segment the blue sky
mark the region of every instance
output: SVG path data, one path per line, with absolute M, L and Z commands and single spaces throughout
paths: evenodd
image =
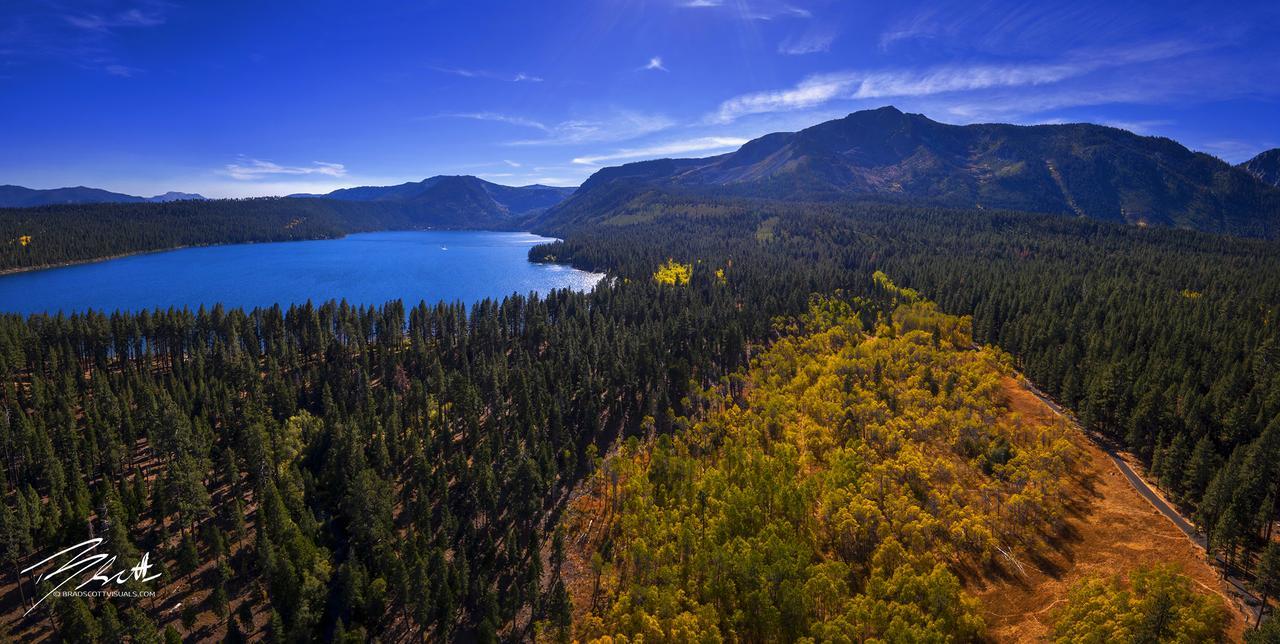
M 797 129 L 862 109 L 889 104 L 945 122 L 1096 122 L 1167 137 L 1235 163 L 1280 143 L 1280 2 L 1043 3 L 1009 2 L 885 3 L 808 0 L 547 0 L 515 2 L 363 1 L 3 0 L 0 11 L 0 182 L 40 188 L 85 184 L 147 196 L 172 189 L 231 197 L 325 191 L 344 186 L 397 183 L 439 174 L 474 174 L 499 183 L 576 185 L 599 167 L 651 157 L 714 155 L 767 132 Z

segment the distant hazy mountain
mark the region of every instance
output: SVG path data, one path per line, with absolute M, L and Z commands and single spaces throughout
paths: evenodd
M 1261 153 L 1238 166 L 1268 185 L 1280 187 L 1280 148 L 1275 148 Z
M 325 195 L 290 195 L 300 197 L 307 196 L 350 201 L 390 202 L 402 204 L 411 209 L 415 219 L 427 225 L 447 227 L 493 227 L 508 228 L 557 204 L 573 193 L 575 189 L 536 185 L 513 187 L 496 184 L 471 176 L 435 176 L 422 181 L 382 187 L 371 186 L 336 190 Z
M 1169 139 L 1140 136 L 1121 129 L 1087 124 L 1020 126 L 1003 124 L 949 125 L 887 107 L 855 113 L 793 133 L 775 133 L 750 141 L 735 152 L 703 159 L 649 161 L 602 169 L 587 180 L 575 195 L 547 215 L 542 227 L 554 227 L 587 220 L 643 190 L 804 200 L 865 198 L 900 200 L 963 207 L 1060 213 L 1140 225 L 1163 225 L 1251 235 L 1274 235 L 1280 228 L 1280 191 L 1210 155 L 1194 152 Z
M 148 198 L 112 192 L 100 189 L 80 186 L 41 190 L 12 185 L 2 185 L 0 189 L 0 207 L 26 207 L 61 204 L 98 203 L 120 202 L 126 203 L 170 201 L 184 199 L 205 199 L 199 194 L 171 192 Z
M 189 193 L 170 191 L 163 194 L 144 199 L 149 202 L 165 202 L 185 200 L 205 200 L 204 196 L 194 193 Z

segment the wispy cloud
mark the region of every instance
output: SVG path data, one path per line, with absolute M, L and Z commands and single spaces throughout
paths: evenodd
M 438 72 L 468 78 L 475 78 L 517 83 L 525 82 L 538 83 L 545 81 L 542 77 L 522 72 L 511 74 L 501 73 L 485 70 L 462 68 L 433 66 L 432 69 Z
M 221 173 L 238 180 L 253 180 L 280 175 L 317 175 L 329 177 L 342 177 L 348 175 L 344 164 L 316 161 L 309 166 L 284 166 L 273 162 L 249 158 L 245 158 L 235 163 L 227 164 Z
M 674 126 L 675 122 L 665 116 L 645 114 L 636 112 L 621 112 L 602 118 L 569 120 L 557 123 L 545 129 L 547 137 L 512 141 L 511 145 L 523 146 L 532 145 L 558 145 L 623 141 L 658 132 Z
M 789 89 L 759 92 L 738 96 L 722 102 L 717 111 L 711 118 L 713 122 L 728 123 L 744 115 L 774 112 L 790 111 L 815 107 L 838 98 L 852 98 L 853 89 L 859 82 L 859 77 L 854 73 L 812 75 Z
M 120 77 L 131 76 L 143 71 L 126 63 L 118 53 L 119 45 L 129 31 L 156 27 L 164 24 L 175 7 L 164 0 L 98 0 L 94 2 L 71 3 L 56 1 L 0 3 L 0 65 L 13 66 L 36 60 L 56 60 L 84 69 L 89 69 Z M 82 5 L 83 9 L 67 7 L 74 4 Z
M 746 143 L 748 139 L 732 137 L 702 137 L 637 148 L 627 148 L 604 154 L 573 158 L 573 163 L 581 165 L 597 165 L 608 162 L 647 158 L 661 158 L 698 152 L 725 151 L 739 147 Z
M 515 161 L 504 159 L 503 163 L 510 167 L 515 168 L 520 168 L 523 164 Z
M 783 13 L 791 16 L 803 18 L 810 18 L 813 16 L 812 12 L 804 8 L 790 5 L 783 5 Z
M 646 65 L 642 67 L 642 70 L 650 70 L 667 72 L 669 71 L 664 65 L 662 57 L 654 56 L 656 57 L 651 57 Z
M 1069 80 L 1057 85 L 1040 87 L 1033 91 L 1009 88 L 951 96 L 940 96 L 919 106 L 931 112 L 948 113 L 959 122 L 1001 121 L 1018 122 L 1042 122 L 1045 114 L 1069 108 L 1123 104 L 1186 104 L 1207 99 L 1218 100 L 1257 95 L 1280 67 L 1264 64 L 1246 69 L 1227 61 L 1211 62 L 1199 59 L 1191 65 L 1180 58 L 1141 67 L 1140 73 L 1125 69 Z M 1104 120 L 1099 117 L 1090 120 Z
M 534 129 L 549 133 L 554 132 L 552 128 L 539 121 L 515 115 L 511 115 L 495 112 L 470 112 L 468 113 L 454 113 L 442 114 L 433 118 L 457 118 L 482 121 L 497 122 Z
M 753 4 L 739 3 L 737 7 L 740 18 L 751 20 L 769 21 L 778 18 L 794 18 L 807 19 L 813 17 L 813 13 L 806 8 L 782 2 L 757 2 Z
M 96 14 L 70 14 L 62 16 L 66 22 L 72 26 L 86 30 L 103 32 L 122 27 L 148 27 L 164 24 L 165 18 L 159 7 L 137 8 L 135 7 L 111 14 L 104 15 Z
M 936 68 L 928 71 L 848 72 L 810 76 L 792 88 L 743 95 L 723 102 L 712 118 L 712 122 L 727 123 L 745 115 L 812 108 L 837 99 L 855 100 L 860 99 L 931 95 L 940 93 L 1008 86 L 1019 86 L 1052 83 L 1069 77 L 1077 73 L 1070 65 L 996 67 L 990 66 Z
M 925 11 L 916 14 L 907 20 L 898 23 L 893 27 L 883 32 L 879 39 L 879 47 L 882 51 L 886 51 L 898 42 L 921 38 L 933 37 L 938 27 L 934 19 L 935 11 Z
M 119 64 L 108 64 L 102 69 L 109 74 L 115 76 L 127 78 L 132 77 L 142 70 L 135 68 Z
M 813 14 L 810 10 L 800 6 L 776 0 L 735 0 L 727 5 L 723 0 L 680 0 L 676 3 L 676 7 L 692 9 L 713 9 L 724 8 L 730 10 L 729 15 L 744 20 L 761 20 L 766 21 L 781 17 L 804 18 L 811 18 Z
M 527 117 L 497 112 L 448 113 L 426 118 L 455 118 L 502 123 L 538 131 L 544 135 L 538 138 L 512 140 L 507 144 L 514 146 L 566 145 L 623 141 L 658 132 L 675 126 L 676 122 L 664 115 L 648 114 L 625 110 L 621 110 L 591 118 L 573 119 L 550 123 Z
M 793 37 L 789 37 L 781 42 L 778 47 L 778 52 L 787 55 L 803 55 L 829 51 L 832 44 L 835 39 L 835 34 L 829 31 L 814 31 Z
M 746 115 L 809 109 L 832 101 L 902 97 L 919 97 L 939 94 L 1003 88 L 1049 85 L 1105 68 L 1172 58 L 1197 50 L 1195 45 L 1172 42 L 1151 44 L 1119 50 L 1095 52 L 1086 56 L 1078 56 L 1055 63 L 997 65 L 988 64 L 950 65 L 921 70 L 847 71 L 809 76 L 791 88 L 746 94 L 724 101 L 708 120 L 717 123 L 727 123 Z

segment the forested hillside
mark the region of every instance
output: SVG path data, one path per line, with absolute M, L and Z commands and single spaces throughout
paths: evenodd
M 120 632 L 169 628 L 192 637 L 360 638 L 519 639 L 556 632 L 572 612 L 559 580 L 554 526 L 573 488 L 625 437 L 669 436 L 673 446 L 687 440 L 686 423 L 709 405 L 700 392 L 741 382 L 749 357 L 775 347 L 806 346 L 777 321 L 804 316 L 814 292 L 860 302 L 862 335 L 851 321 L 846 342 L 867 349 L 870 362 L 851 355 L 847 366 L 883 370 L 864 384 L 869 397 L 901 385 L 904 394 L 942 396 L 951 373 L 971 396 L 945 400 L 947 410 L 985 410 L 979 371 L 1000 363 L 963 350 L 961 335 L 911 336 L 913 314 L 891 315 L 906 293 L 872 277 L 879 269 L 949 313 L 972 315 L 972 338 L 1011 353 L 1014 364 L 1097 428 L 1128 443 L 1168 476 L 1169 489 L 1217 531 L 1216 546 L 1250 568 L 1276 509 L 1280 390 L 1275 308 L 1280 300 L 1280 254 L 1273 243 L 1026 214 L 862 205 L 666 198 L 606 213 L 601 224 L 568 231 L 567 241 L 533 248 L 529 257 L 610 272 L 596 292 L 488 302 L 472 308 L 392 303 L 369 310 L 336 305 L 247 311 L 204 310 L 0 319 L 4 509 L 0 510 L 5 629 L 16 637 L 117 640 Z M 165 571 L 156 600 L 51 599 L 24 618 L 38 588 L 20 570 L 93 533 L 157 558 Z M 995 481 L 1029 447 L 997 425 L 976 435 L 975 451 L 942 452 L 936 458 L 977 481 Z M 321 212 L 375 225 L 378 211 L 334 210 L 297 200 L 318 235 L 328 233 Z M 977 632 L 965 603 L 952 592 L 939 599 L 937 622 Z M 885 429 L 910 433 L 929 426 L 892 413 L 916 408 L 906 395 L 883 407 Z M 956 558 L 992 554 L 982 537 L 948 534 L 931 543 L 953 545 Z M 1003 535 L 1011 524 L 978 513 L 972 535 Z M 875 558 L 862 552 L 841 561 L 873 576 Z M 1052 499 L 1030 499 L 1028 516 L 1052 515 Z M 150 211 L 181 219 L 196 212 L 181 204 Z M 897 453 L 875 452 L 866 463 L 895 464 Z M 918 368 L 897 360 L 905 350 L 926 358 Z M 906 558 L 921 551 L 915 541 L 899 536 Z M 779 385 L 778 404 L 800 405 Z M 836 337 L 813 326 L 817 344 Z M 811 550 L 825 543 L 780 541 Z
M 412 206 L 390 203 L 364 203 L 319 199 L 264 198 L 239 200 L 182 201 L 159 203 L 98 203 L 0 210 L 0 271 L 18 270 L 100 259 L 119 255 L 198 245 L 300 240 L 337 237 L 354 232 L 432 227 Z
M 818 301 L 791 336 L 774 343 L 745 377 L 747 388 L 708 392 L 694 403 L 704 411 L 672 437 L 628 445 L 607 463 L 585 504 L 602 505 L 600 524 L 572 523 L 566 533 L 593 538 L 603 562 L 591 613 L 574 633 L 588 641 L 608 635 L 623 641 L 769 641 L 879 639 L 887 641 L 978 640 L 984 629 L 975 602 L 964 594 L 947 564 L 989 566 L 1011 548 L 1030 549 L 1061 520 L 1061 486 L 1077 454 L 1057 427 L 1024 424 L 1007 413 L 1000 398 L 999 380 L 1008 368 L 999 352 L 970 350 L 968 320 L 941 315 L 930 303 L 906 301 L 894 310 L 854 309 L 841 300 Z
M 862 300 L 820 299 L 738 379 L 704 392 L 693 400 L 693 414 L 673 435 L 631 440 L 601 466 L 571 508 L 560 530 L 579 548 L 588 548 L 592 571 L 579 580 L 573 638 L 593 642 L 686 641 L 982 641 L 987 632 L 977 600 L 967 591 L 974 578 L 1018 579 L 1026 562 L 1054 549 L 1077 502 L 1072 482 L 1084 456 L 1063 419 L 1045 423 L 1013 412 L 1002 384 L 1010 374 L 1008 356 L 990 348 L 972 349 L 968 318 L 949 317 L 913 293 L 880 279 L 896 299 L 885 306 Z M 1200 597 L 1175 569 L 1135 573 L 1135 585 L 1144 596 L 1127 607 L 1119 596 L 1105 609 L 1098 605 L 1104 581 L 1086 581 L 1059 609 L 1060 641 L 1212 641 L 1222 634 L 1228 611 L 1217 596 Z M 995 597 L 995 612 L 1012 611 Z

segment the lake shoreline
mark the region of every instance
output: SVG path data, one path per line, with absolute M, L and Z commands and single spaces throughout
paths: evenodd
M 136 251 L 90 259 L 68 261 L 59 263 L 25 267 L 16 267 L 4 269 L 0 269 L 0 276 L 10 275 L 90 264 L 136 256 L 160 253 L 191 248 L 202 247 L 186 245 L 162 249 Z
M 292 240 L 274 241 L 270 240 L 203 244 L 192 244 L 156 249 L 134 251 L 89 259 L 77 260 L 27 267 L 14 267 L 0 270 L 0 277 L 17 274 L 104 262 L 131 257 L 155 254 L 194 248 L 204 248 L 218 246 L 234 246 L 267 243 L 288 243 L 298 241 L 311 241 L 340 239 L 349 235 L 345 234 L 337 237 L 321 237 Z
M 269 305 L 334 300 L 376 305 L 388 301 L 473 301 L 564 288 L 589 291 L 604 276 L 569 265 L 530 260 L 528 248 L 556 240 L 530 232 L 439 230 L 408 231 L 373 231 L 312 239 L 181 246 L 120 254 L 103 258 L 0 271 L 0 311 L 25 315 L 94 310 L 134 311 L 219 304 L 248 310 Z M 570 272 L 549 274 L 556 267 Z M 75 267 L 74 271 L 55 270 Z
M 480 229 L 467 229 L 433 228 L 392 229 L 373 231 L 362 231 L 334 236 L 287 240 L 256 240 L 240 242 L 226 242 L 203 244 L 190 244 L 158 249 L 141 250 L 88 259 L 67 261 L 58 263 L 0 269 L 0 277 L 9 275 L 76 266 L 132 257 L 195 248 L 272 243 L 283 243 L 342 239 L 354 234 L 378 232 L 443 231 L 472 232 L 514 232 L 532 234 L 539 234 L 532 231 L 515 231 Z M 561 239 L 552 237 L 550 241 L 562 241 Z M 555 262 L 539 262 L 543 263 L 557 263 Z

